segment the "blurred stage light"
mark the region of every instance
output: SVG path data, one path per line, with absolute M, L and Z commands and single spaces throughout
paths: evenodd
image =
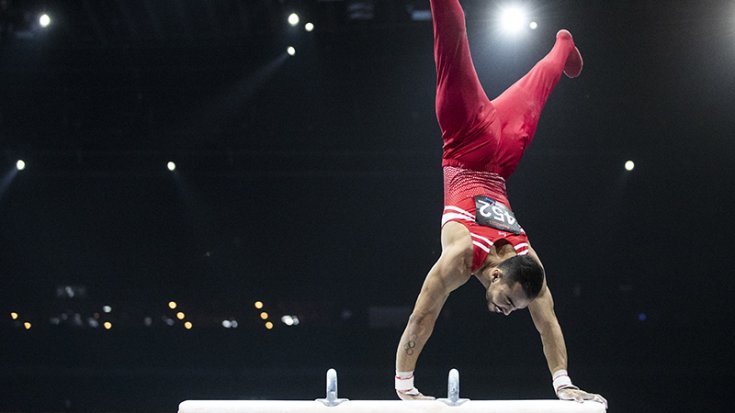
M 263 307 L 263 303 L 261 301 L 257 301 L 254 303 L 254 307 L 257 309 L 262 309 Z
M 407 11 L 409 12 L 412 21 L 431 21 L 432 19 L 431 11 L 427 2 L 425 6 L 420 6 L 414 3 L 407 6 Z
M 314 24 L 309 22 L 305 24 L 305 30 L 308 32 L 312 32 L 314 29 Z
M 110 330 L 112 327 L 112 323 L 108 321 L 107 321 L 103 323 L 105 330 Z
M 223 320 L 222 322 L 222 326 L 225 328 L 231 328 L 232 326 L 232 324 L 230 320 Z
M 500 11 L 500 27 L 503 32 L 511 34 L 517 34 L 526 26 L 527 22 L 526 11 L 519 6 L 515 5 L 516 6 L 507 6 Z
M 49 26 L 51 22 L 51 19 L 49 15 L 48 14 L 44 14 L 39 17 L 39 24 L 43 27 L 45 28 Z
M 185 313 L 183 312 L 177 312 L 176 316 L 179 320 L 183 320 L 185 317 Z
M 265 323 L 265 328 L 269 330 L 271 330 L 273 327 L 273 323 L 269 321 Z
M 536 30 L 538 27 L 538 23 L 536 21 L 532 21 L 531 23 L 530 21 L 529 28 L 532 30 Z
M 143 321 L 144 321 L 144 325 L 147 327 L 149 327 L 151 326 L 153 321 L 151 317 L 145 317 Z
M 173 310 L 177 308 L 177 303 L 175 301 L 171 301 L 168 303 L 168 307 Z
M 630 160 L 625 163 L 625 169 L 628 171 L 632 171 L 635 167 L 635 163 L 632 161 Z
M 174 162 L 170 161 L 167 164 L 167 166 L 168 170 L 174 172 L 176 168 L 176 164 Z
M 288 18 L 288 23 L 292 26 L 296 26 L 300 21 L 300 17 L 295 13 L 291 13 Z
M 184 327 L 188 330 L 192 329 L 193 326 L 191 322 L 188 321 L 184 323 Z
M 290 45 L 287 49 L 287 53 L 291 56 L 294 56 L 296 52 L 295 48 L 291 46 Z
M 260 318 L 264 320 L 268 319 L 269 316 L 267 312 L 261 312 L 260 314 Z
M 19 316 L 18 313 L 14 312 L 11 312 L 10 315 L 12 320 L 17 320 Z
M 110 313 L 112 310 L 111 306 L 107 305 L 103 306 L 103 312 L 108 313 Z
M 372 20 L 375 16 L 375 0 L 348 0 L 346 7 L 347 15 L 348 19 L 352 20 L 361 21 L 367 21 Z
M 92 328 L 97 328 L 99 327 L 99 323 L 95 318 L 91 317 L 89 317 L 87 321 L 89 326 Z
M 16 169 L 20 171 L 24 170 L 26 168 L 26 164 L 25 161 L 21 160 L 18 160 L 16 163 Z
M 294 326 L 299 324 L 299 320 L 297 316 L 293 315 L 284 315 L 281 319 L 282 322 L 288 326 Z
M 26 330 L 30 330 L 32 326 L 33 325 L 29 322 L 24 322 L 24 327 Z
M 237 328 L 239 324 L 238 323 L 236 320 L 231 320 L 231 327 L 233 328 Z

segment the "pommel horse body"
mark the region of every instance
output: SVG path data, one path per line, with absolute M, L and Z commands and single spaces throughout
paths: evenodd
M 449 373 L 448 398 L 426 401 L 374 400 L 357 400 L 339 399 L 337 395 L 337 376 L 335 370 L 331 369 L 327 372 L 327 398 L 312 401 L 280 400 L 191 400 L 182 402 L 177 413 L 347 413 L 606 413 L 606 408 L 603 404 L 590 401 L 583 403 L 558 400 L 473 400 L 459 398 L 459 373 L 454 369 Z

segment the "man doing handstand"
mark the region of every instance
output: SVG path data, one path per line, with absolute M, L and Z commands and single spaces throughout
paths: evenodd
M 554 312 L 552 295 L 546 283 L 544 269 L 525 232 L 514 216 L 506 192 L 505 182 L 515 169 L 534 135 L 543 106 L 563 73 L 572 79 L 582 72 L 582 59 L 570 33 L 565 30 L 558 31 L 552 50 L 523 77 L 494 100 L 488 99 L 477 77 L 470 53 L 463 10 L 458 0 L 430 0 L 434 27 L 434 46 L 437 75 L 436 111 L 443 138 L 444 207 L 441 235 L 442 253 L 426 277 L 397 349 L 395 387 L 400 398 L 405 400 L 428 399 L 414 385 L 414 372 L 418 357 L 431 334 L 436 320 L 449 294 L 475 276 L 484 287 L 489 311 L 507 315 L 516 310 L 528 308 L 541 338 L 555 393 L 561 399 L 607 403 L 601 396 L 585 392 L 573 385 L 567 373 L 567 355 L 563 334 Z

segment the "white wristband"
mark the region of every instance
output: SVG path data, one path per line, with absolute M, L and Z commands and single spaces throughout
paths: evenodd
M 553 387 L 556 394 L 559 390 L 566 387 L 572 387 L 573 385 L 570 379 L 566 370 L 562 369 L 555 371 L 552 377 L 553 377 Z
M 406 391 L 410 390 L 414 388 L 414 378 L 413 371 L 409 372 L 400 372 L 396 371 L 395 382 L 395 389 L 401 391 Z

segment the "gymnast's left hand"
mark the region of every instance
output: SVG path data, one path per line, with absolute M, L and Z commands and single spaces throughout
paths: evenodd
M 562 388 L 557 391 L 557 397 L 562 400 L 573 400 L 580 403 L 589 400 L 596 402 L 602 403 L 607 410 L 608 405 L 607 400 L 599 394 L 589 393 L 580 389 L 575 386 L 571 386 L 569 387 Z
M 435 400 L 434 396 L 426 396 L 421 393 L 417 388 L 413 387 L 412 389 L 408 390 L 395 390 L 400 399 L 405 400 Z

